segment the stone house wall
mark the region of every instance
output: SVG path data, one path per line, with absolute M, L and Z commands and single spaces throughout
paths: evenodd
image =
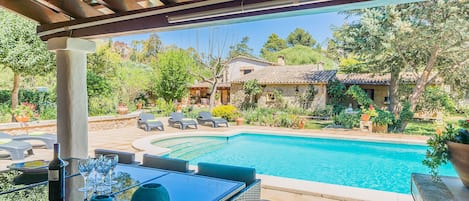
M 228 65 L 228 67 L 224 75 L 224 80 L 225 82 L 229 82 L 237 79 L 244 75 L 242 70 L 247 70 L 251 69 L 253 71 L 251 72 L 256 71 L 270 65 L 269 63 L 261 62 L 243 58 L 234 58 Z
M 263 93 L 257 96 L 258 106 L 263 107 L 273 106 L 276 103 L 274 93 L 275 90 L 279 91 L 287 104 L 292 106 L 301 107 L 300 97 L 305 95 L 308 90 L 309 86 L 308 84 L 270 84 L 268 85 L 263 85 Z M 326 84 L 316 84 L 312 86 L 314 86 L 316 94 L 310 108 L 313 109 L 320 109 L 325 107 L 327 101 Z M 231 86 L 231 90 L 232 98 L 231 104 L 240 107 L 242 102 L 247 98 L 242 88 L 242 84 L 234 83 Z

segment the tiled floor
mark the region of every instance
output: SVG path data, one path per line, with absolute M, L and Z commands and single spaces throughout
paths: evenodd
M 187 133 L 189 136 L 192 131 L 205 132 L 203 131 L 212 132 L 224 132 L 236 129 L 253 129 L 267 131 L 293 131 L 301 134 L 308 135 L 312 134 L 317 135 L 322 135 L 340 137 L 374 139 L 379 140 L 384 138 L 395 141 L 406 141 L 422 143 L 427 139 L 423 136 L 414 136 L 391 134 L 373 134 L 356 131 L 318 130 L 303 130 L 280 128 L 245 126 L 231 126 L 228 128 L 221 127 L 217 128 L 212 128 L 208 126 L 199 126 L 199 129 L 187 129 L 183 131 L 179 129 L 167 127 L 164 132 L 160 131 L 156 131 L 146 132 L 135 127 L 127 127 L 109 130 L 89 131 L 89 154 L 92 155 L 95 148 L 100 148 L 127 151 L 137 153 L 137 160 L 141 160 L 142 153 L 132 147 L 132 142 L 137 139 L 153 135 L 166 135 L 170 133 Z M 328 201 L 329 199 L 307 195 L 263 188 L 262 193 L 262 198 L 266 200 L 278 201 L 283 200 L 296 200 L 300 201 L 305 200 L 309 200 Z M 35 146 L 34 151 L 34 155 L 26 157 L 25 161 L 40 159 L 49 160 L 52 158 L 52 151 L 44 148 L 40 146 L 41 142 L 30 141 Z M 12 163 L 11 159 L 5 158 L 7 159 L 0 159 L 0 169 L 6 169 L 8 165 Z M 0 152 L 0 157 L 5 156 L 5 152 Z M 166 122 L 164 118 L 162 122 Z

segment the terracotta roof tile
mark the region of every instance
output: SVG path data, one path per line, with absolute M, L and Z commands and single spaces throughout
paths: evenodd
M 247 81 L 257 79 L 259 84 L 305 84 L 322 83 L 326 83 L 330 80 L 335 77 L 336 71 L 334 70 L 316 70 L 318 65 L 305 65 L 301 66 L 276 66 L 266 67 L 260 70 L 255 71 L 244 76 L 236 80 L 233 80 L 232 83 L 243 83 Z
M 200 82 L 202 83 L 197 83 L 190 86 L 190 88 L 209 88 L 211 85 L 207 82 Z M 217 87 L 218 88 L 228 88 L 232 85 L 229 83 L 219 83 Z
M 354 84 L 380 85 L 390 85 L 391 76 L 390 73 L 381 74 L 369 73 L 351 73 L 349 74 L 338 74 L 336 75 L 338 80 L 345 84 L 353 85 Z M 404 73 L 400 73 L 400 81 L 413 83 L 417 81 L 417 77 L 418 76 L 413 73 L 408 72 Z
M 365 73 L 352 73 L 350 74 L 338 74 L 336 75 L 338 80 L 345 84 L 360 84 L 379 85 L 390 85 L 390 74 L 381 74 Z
M 230 63 L 234 60 L 241 59 L 245 59 L 254 61 L 263 63 L 271 65 L 276 65 L 275 63 L 259 58 L 244 56 L 240 55 L 230 59 L 230 60 L 227 61 L 227 63 Z

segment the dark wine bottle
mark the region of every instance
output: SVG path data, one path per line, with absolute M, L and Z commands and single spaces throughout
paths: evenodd
M 49 195 L 49 201 L 64 201 L 65 199 L 65 177 L 64 162 L 60 157 L 60 145 L 58 144 L 54 144 L 54 158 L 49 164 L 48 169 L 48 173 Z

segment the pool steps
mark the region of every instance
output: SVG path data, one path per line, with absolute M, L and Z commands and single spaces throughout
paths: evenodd
M 170 152 L 169 157 L 182 159 L 187 160 L 191 160 L 202 154 L 208 153 L 219 149 L 225 145 L 226 141 L 220 138 L 198 139 L 190 138 L 181 143 L 178 141 L 162 141 L 154 143 L 155 146 L 165 147 L 166 148 L 171 149 L 171 154 Z M 199 149 L 203 147 L 205 149 Z

